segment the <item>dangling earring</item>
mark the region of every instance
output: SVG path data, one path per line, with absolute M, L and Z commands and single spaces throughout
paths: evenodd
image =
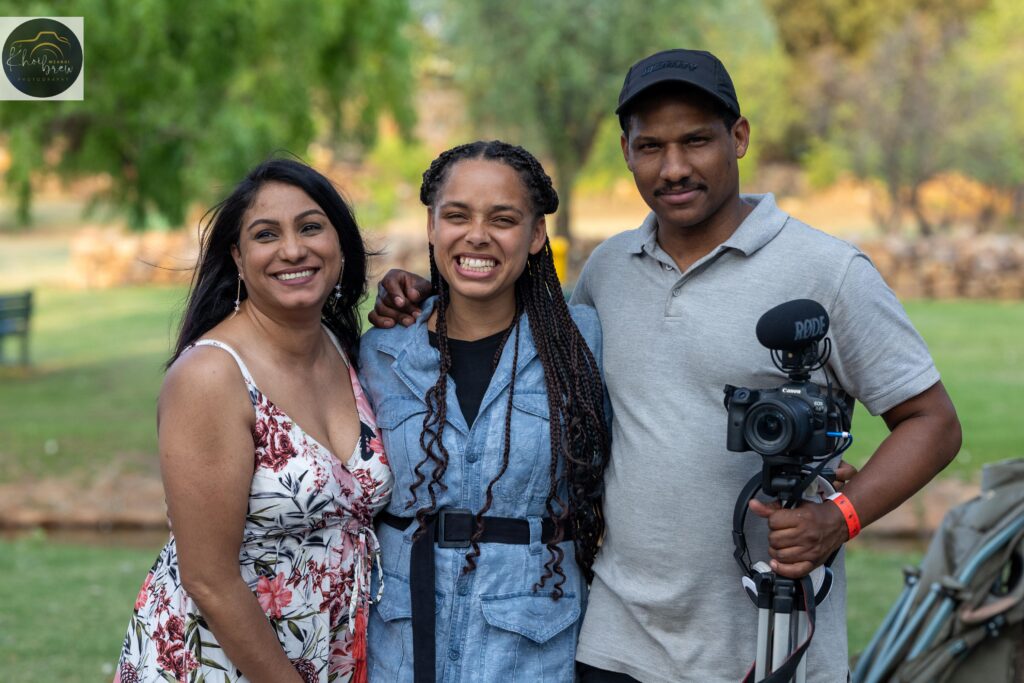
M 341 269 L 339 276 L 338 281 L 333 288 L 332 294 L 330 296 L 329 304 L 332 308 L 336 308 L 342 296 L 342 291 L 341 282 L 344 271 L 344 260 L 342 260 Z
M 234 312 L 232 317 L 238 313 L 240 309 L 240 296 L 243 277 L 239 271 L 237 285 L 236 298 L 234 302 Z

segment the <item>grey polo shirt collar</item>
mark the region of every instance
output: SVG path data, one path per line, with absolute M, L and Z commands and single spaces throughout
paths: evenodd
M 706 263 L 718 257 L 722 252 L 732 249 L 748 257 L 769 242 L 780 232 L 789 216 L 777 207 L 773 193 L 741 195 L 741 200 L 755 207 L 728 239 L 705 256 L 692 265 L 688 272 L 693 272 Z M 633 235 L 633 242 L 629 247 L 629 252 L 638 255 L 645 254 L 660 262 L 670 270 L 676 268 L 674 261 L 660 246 L 657 241 L 657 217 L 652 211 Z

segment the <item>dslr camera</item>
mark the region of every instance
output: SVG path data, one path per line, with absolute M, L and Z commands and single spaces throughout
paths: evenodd
M 826 337 L 830 320 L 821 304 L 811 300 L 802 299 L 784 303 L 766 312 L 758 322 L 756 332 L 759 342 L 769 350 L 776 367 L 787 375 L 789 381 L 775 388 L 756 389 L 726 385 L 725 404 L 728 414 L 726 442 L 728 450 L 735 452 L 754 451 L 763 457 L 762 490 L 785 500 L 799 495 L 800 482 L 813 464 L 822 464 L 849 445 L 849 411 L 841 392 L 833 392 L 809 381 L 812 372 L 825 366 L 831 351 L 831 342 Z
M 728 410 L 727 449 L 736 452 L 754 451 L 763 456 L 787 455 L 798 459 L 813 459 L 832 450 L 836 442 L 827 436 L 830 420 L 828 401 L 818 385 L 808 382 L 790 382 L 778 388 L 761 390 L 727 386 L 726 406 Z

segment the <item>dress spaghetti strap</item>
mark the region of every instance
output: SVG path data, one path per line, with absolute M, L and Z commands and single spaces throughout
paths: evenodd
M 193 343 L 189 348 L 199 346 L 213 346 L 222 349 L 231 355 L 235 361 L 247 385 L 258 390 L 255 382 L 248 368 L 237 352 L 232 347 L 225 343 L 214 339 L 202 339 Z
M 351 368 L 351 365 L 347 355 L 341 346 L 339 341 L 331 330 L 323 325 L 323 329 L 345 363 L 347 367 Z

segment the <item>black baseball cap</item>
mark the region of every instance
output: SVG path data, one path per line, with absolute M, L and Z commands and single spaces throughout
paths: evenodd
M 740 116 L 740 108 L 732 81 L 725 67 L 719 59 L 707 51 L 684 49 L 672 49 L 656 53 L 641 60 L 632 66 L 626 75 L 619 97 L 615 113 L 620 116 L 627 106 L 646 90 L 661 83 L 676 82 L 690 85 L 707 93 L 720 102 L 733 114 Z

